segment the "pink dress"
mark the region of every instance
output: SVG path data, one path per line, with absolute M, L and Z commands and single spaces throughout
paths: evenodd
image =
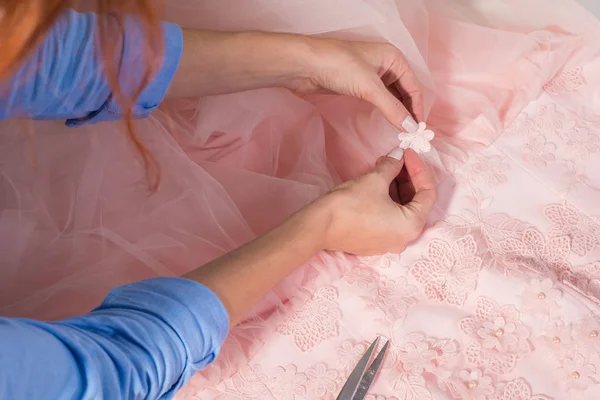
M 424 86 L 428 125 L 437 132 L 429 158 L 439 179 L 440 201 L 422 238 L 402 254 L 359 259 L 325 252 L 295 271 L 259 304 L 244 323 L 233 330 L 218 361 L 180 392 L 181 399 L 334 399 L 360 355 L 377 334 L 391 339 L 391 349 L 369 400 L 473 399 L 484 400 L 600 399 L 600 172 L 600 23 L 571 0 L 276 0 L 234 1 L 171 0 L 167 8 L 169 19 L 186 26 L 208 29 L 281 31 L 348 39 L 387 40 L 402 50 Z M 160 163 L 162 179 L 159 193 L 148 195 L 143 169 L 119 123 L 109 123 L 70 131 L 60 123 L 11 121 L 0 123 L 0 311 L 2 315 L 54 319 L 81 313 L 96 305 L 113 286 L 153 276 L 179 276 L 265 232 L 287 216 L 342 181 L 364 172 L 397 143 L 397 132 L 370 106 L 357 100 L 334 96 L 300 96 L 283 89 L 266 89 L 231 95 L 166 103 L 148 119 L 135 122 L 143 141 Z

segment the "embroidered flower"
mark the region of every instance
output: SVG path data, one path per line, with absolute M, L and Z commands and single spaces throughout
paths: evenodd
M 322 398 L 327 393 L 336 393 L 337 387 L 337 382 L 340 378 L 338 370 L 329 369 L 327 365 L 323 363 L 320 363 L 309 368 L 306 372 L 307 381 L 306 384 L 307 389 L 317 398 Z
M 517 361 L 531 352 L 531 345 L 529 341 L 530 331 L 521 321 L 519 311 L 512 305 L 500 306 L 492 300 L 481 296 L 477 301 L 475 315 L 464 318 L 460 321 L 459 325 L 462 332 L 475 340 L 464 350 L 467 360 L 471 363 L 488 367 L 496 373 L 503 374 L 513 370 Z
M 401 255 L 397 254 L 388 253 L 381 256 L 365 256 L 359 258 L 359 263 L 364 266 L 368 266 L 376 270 L 390 268 L 395 267 L 400 265 L 401 259 Z
M 569 255 L 571 247 L 569 237 L 565 236 L 553 237 L 547 240 L 537 229 L 529 227 L 523 231 L 520 238 L 508 237 L 501 244 L 501 248 L 506 258 L 506 262 L 514 264 L 518 267 L 524 267 L 546 275 L 550 272 L 556 272 L 570 269 L 570 265 L 566 261 Z
M 391 383 L 390 387 L 394 394 L 398 394 L 400 400 L 432 400 L 433 398 L 432 394 L 429 390 L 424 377 L 419 375 L 398 374 L 397 369 L 390 372 Z
M 514 348 L 518 341 L 518 337 L 515 331 L 517 328 L 515 323 L 508 321 L 503 317 L 498 317 L 492 321 L 482 321 L 482 327 L 478 329 L 477 333 L 482 341 L 483 348 L 495 350 L 504 351 L 510 348 Z
M 534 128 L 534 123 L 525 112 L 521 112 L 507 127 L 504 134 L 508 136 L 514 136 L 518 138 L 524 138 L 528 137 Z
M 376 305 L 387 315 L 394 319 L 398 319 L 404 317 L 408 309 L 409 308 L 417 303 L 417 299 L 416 297 L 418 290 L 416 286 L 408 284 L 407 280 L 403 277 L 400 277 L 395 280 L 380 280 L 377 292 Z
M 554 287 L 554 284 L 552 280 L 547 278 L 542 281 L 537 279 L 533 279 L 523 293 L 523 304 L 524 308 L 539 316 L 546 316 L 552 313 L 558 309 L 558 302 L 562 296 L 562 292 Z
M 431 349 L 430 345 L 425 335 L 418 333 L 411 333 L 403 338 L 398 344 L 396 348 L 397 355 L 402 363 L 402 367 L 407 373 L 419 375 L 423 373 L 424 370 L 431 371 L 434 367 L 434 361 L 438 354 L 435 350 Z
M 551 134 L 556 135 L 560 135 L 565 124 L 565 117 L 564 113 L 560 112 L 556 109 L 556 104 L 550 102 L 550 104 L 539 106 L 533 121 L 534 125 L 533 130 L 538 135 L 547 135 Z
M 236 397 L 245 398 L 257 399 L 262 397 L 269 392 L 269 389 L 265 383 L 267 380 L 267 376 L 263 373 L 260 365 L 253 365 L 252 367 L 248 365 L 244 368 L 243 368 L 236 374 L 232 378 L 232 383 L 235 390 Z
M 494 400 L 550 400 L 552 399 L 544 395 L 536 395 L 532 394 L 531 388 L 527 382 L 523 378 L 519 378 L 512 381 L 503 384 L 499 392 L 494 398 Z
M 390 350 L 385 362 L 386 368 L 399 370 L 402 375 L 420 375 L 425 371 L 432 372 L 447 364 L 457 356 L 459 351 L 459 345 L 455 340 L 449 339 L 441 339 L 430 337 L 418 332 L 414 332 L 397 338 L 393 338 L 390 342 Z
M 542 343 L 557 359 L 562 359 L 575 348 L 575 343 L 573 337 L 573 330 L 572 326 L 559 319 L 552 324 L 546 327 L 543 334 L 539 337 L 542 339 Z
M 522 151 L 524 160 L 540 168 L 542 167 L 546 167 L 548 163 L 553 162 L 555 158 L 554 154 L 556 150 L 556 146 L 553 142 L 548 142 L 545 136 L 541 134 L 529 137 L 521 149 Z
M 476 179 L 480 179 L 486 183 L 489 188 L 494 188 L 500 184 L 508 183 L 506 173 L 510 168 L 509 164 L 505 163 L 500 155 L 494 155 L 490 157 L 481 157 L 478 162 L 473 165 L 471 169 L 471 176 Z
M 583 353 L 591 355 L 600 356 L 600 320 L 597 315 L 592 314 L 582 319 L 579 323 L 574 326 L 573 335 L 576 340 L 578 345 Z
M 556 376 L 563 384 L 567 391 L 582 392 L 588 389 L 589 387 L 598 383 L 598 377 L 596 373 L 596 367 L 590 363 L 587 357 L 579 352 L 575 352 L 567 355 L 564 359 L 561 360 L 561 365 L 556 371 Z
M 400 141 L 399 147 L 404 150 L 411 149 L 418 153 L 428 153 L 431 149 L 431 145 L 430 141 L 435 137 L 433 130 L 426 129 L 426 125 L 423 121 L 418 124 L 418 130 L 414 133 L 400 133 L 398 137 Z
M 344 278 L 347 283 L 360 289 L 367 289 L 375 286 L 379 279 L 379 275 L 372 267 L 364 266 L 359 265 L 351 269 L 345 273 Z
M 572 69 L 564 70 L 543 86 L 544 91 L 550 94 L 554 95 L 567 92 L 572 92 L 577 90 L 584 86 L 584 80 L 581 74 L 581 68 L 574 68 Z
M 571 240 L 571 250 L 579 256 L 584 256 L 597 248 L 600 243 L 600 224 L 571 206 L 566 204 L 553 204 L 545 207 L 544 212 L 546 217 L 552 224 L 549 237 L 553 238 L 563 236 L 569 236 Z
M 324 340 L 339 335 L 339 322 L 342 318 L 342 314 L 339 308 L 337 291 L 334 287 L 328 286 L 319 289 L 302 305 L 296 310 L 276 328 L 277 332 L 284 335 L 293 335 L 296 346 L 302 351 L 308 351 Z
M 481 268 L 482 259 L 477 256 L 477 246 L 472 236 L 468 235 L 457 240 L 451 245 L 441 239 L 434 239 L 429 243 L 428 252 L 424 259 L 417 261 L 411 268 L 411 274 L 421 283 L 425 285 L 425 292 L 428 298 L 457 305 L 463 305 L 468 295 L 474 291 L 477 283 L 478 274 Z
M 365 352 L 367 347 L 363 344 L 354 344 L 350 341 L 347 340 L 342 343 L 341 347 L 336 350 L 337 358 L 339 366 L 345 371 L 349 371 L 353 369 L 359 361 Z
M 276 368 L 275 374 L 271 380 L 270 379 L 269 387 L 273 394 L 277 399 L 288 400 L 296 400 L 298 396 L 304 396 L 306 392 L 305 384 L 307 380 L 305 373 L 298 373 L 296 366 L 291 364 L 285 367 L 280 366 Z
M 398 398 L 393 396 L 392 397 L 388 397 L 381 395 L 371 394 L 367 394 L 367 397 L 366 395 L 365 400 L 398 400 Z
M 563 278 L 575 285 L 587 295 L 600 301 L 600 262 L 595 262 L 576 269 L 576 275 L 570 270 Z
M 575 126 L 562 133 L 562 137 L 565 142 L 568 155 L 573 159 L 586 160 L 589 155 L 599 151 L 599 137 L 589 132 L 588 128 L 577 126 Z
M 450 390 L 455 397 L 466 400 L 486 400 L 495 393 L 494 383 L 491 377 L 483 374 L 482 370 L 478 369 L 464 369 L 455 374 L 450 382 L 451 387 Z

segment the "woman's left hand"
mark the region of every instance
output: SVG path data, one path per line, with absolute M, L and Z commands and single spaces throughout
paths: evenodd
M 222 94 L 275 86 L 284 87 L 303 93 L 336 93 L 366 100 L 378 108 L 389 122 L 398 129 L 413 132 L 418 129 L 414 117 L 419 121 L 424 120 L 423 101 L 420 85 L 401 51 L 390 44 L 330 40 L 290 34 L 246 32 L 236 33 L 190 30 L 184 30 L 184 50 L 178 70 L 169 90 L 168 97 L 192 97 Z
M 391 44 L 381 43 L 355 42 L 309 38 L 304 38 L 306 45 L 304 60 L 305 69 L 300 77 L 291 81 L 289 85 L 291 89 L 303 93 L 335 93 L 355 97 L 368 101 L 378 108 L 387 120 L 396 127 L 411 133 L 416 132 L 418 126 L 413 116 L 420 121 L 424 120 L 423 99 L 420 85 L 402 52 Z

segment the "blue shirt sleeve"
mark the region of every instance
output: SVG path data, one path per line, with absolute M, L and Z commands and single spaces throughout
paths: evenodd
M 69 9 L 61 15 L 41 44 L 19 69 L 9 78 L 0 84 L 0 120 L 10 118 L 67 119 L 67 126 L 75 127 L 85 124 L 122 119 L 123 112 L 113 99 L 112 91 L 108 81 L 98 47 L 97 15 L 93 13 L 78 13 Z M 183 48 L 183 35 L 179 26 L 169 23 L 162 23 L 165 51 L 160 69 L 149 85 L 145 87 L 133 109 L 134 118 L 146 118 L 162 101 L 178 68 Z M 129 95 L 142 81 L 135 82 L 142 77 L 134 71 L 142 71 L 145 65 L 141 50 L 144 39 L 138 22 L 134 17 L 126 16 L 124 20 L 124 34 L 120 49 L 121 74 L 119 78 L 122 90 Z M 110 15 L 105 18 L 112 18 L 116 24 L 116 18 Z
M 215 359 L 228 332 L 229 318 L 223 304 L 213 292 L 196 282 L 178 278 L 155 278 L 114 289 L 99 307 L 86 315 L 62 321 L 49 323 L 30 320 L 0 318 L 0 399 L 170 399 L 195 372 L 206 367 Z

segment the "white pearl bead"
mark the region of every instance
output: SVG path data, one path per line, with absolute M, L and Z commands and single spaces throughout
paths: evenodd
M 553 344 L 559 344 L 561 343 L 561 339 L 558 337 L 554 337 L 552 340 Z
M 467 383 L 467 385 L 468 389 L 472 390 L 477 388 L 478 386 L 478 382 L 474 381 L 471 381 Z
M 540 294 L 539 292 L 537 296 L 538 298 L 538 299 L 542 300 L 546 299 L 546 294 L 544 292 L 540 292 Z
M 494 334 L 496 337 L 500 337 L 504 334 L 504 330 L 500 328 L 498 329 L 494 332 Z
M 598 331 L 594 331 L 596 330 L 590 332 L 590 337 L 594 338 L 598 337 Z
M 578 371 L 574 371 L 571 375 L 573 379 L 579 379 L 580 377 L 580 373 Z

